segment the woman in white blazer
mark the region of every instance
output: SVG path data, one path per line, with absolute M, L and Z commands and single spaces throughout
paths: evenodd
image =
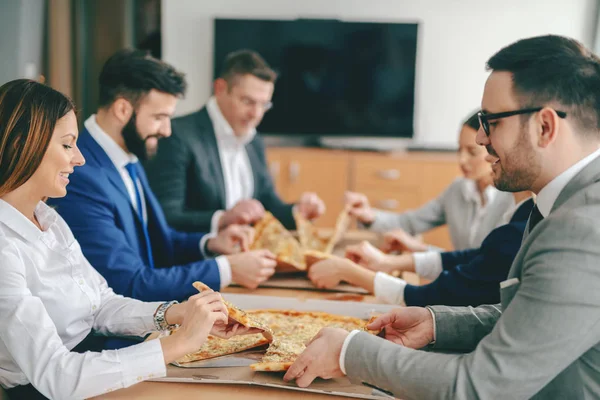
M 476 144 L 475 137 L 479 127 L 478 114 L 473 114 L 462 125 L 459 137 L 458 161 L 463 177 L 456 179 L 443 193 L 420 208 L 400 213 L 396 213 L 373 209 L 364 194 L 350 192 L 346 194 L 346 202 L 351 208 L 351 214 L 356 217 L 361 224 L 371 230 L 384 233 L 391 232 L 386 236 L 385 251 L 395 250 L 416 252 L 429 250 L 430 246 L 413 237 L 442 225 L 448 225 L 454 250 L 460 250 L 479 247 L 484 239 L 501 221 L 503 215 L 514 206 L 514 200 L 511 194 L 498 191 L 492 184 L 491 166 L 485 159 L 487 152 L 485 148 Z
M 29 80 L 15 80 L 0 87 L 0 276 L 0 384 L 8 393 L 11 400 L 51 398 L 62 399 L 85 398 L 132 385 L 140 381 L 166 375 L 165 365 L 202 346 L 209 334 L 228 337 L 246 330 L 228 322 L 226 309 L 219 294 L 211 291 L 192 296 L 186 303 L 161 302 L 147 303 L 117 295 L 108 287 L 106 281 L 87 261 L 66 223 L 56 212 L 44 203 L 44 198 L 65 196 L 72 170 L 86 162 L 76 146 L 78 131 L 73 104 L 67 97 L 45 85 Z M 167 328 L 173 325 L 181 325 L 176 334 L 157 340 L 152 340 L 119 350 L 102 351 L 102 336 L 111 335 L 143 336 L 153 330 Z

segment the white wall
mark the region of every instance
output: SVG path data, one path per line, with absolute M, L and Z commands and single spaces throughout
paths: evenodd
M 418 142 L 436 146 L 455 146 L 458 127 L 462 119 L 479 106 L 484 83 L 488 74 L 484 68 L 486 60 L 500 48 L 520 38 L 550 33 L 565 35 L 579 40 L 592 47 L 598 14 L 596 0 L 333 0 L 162 0 L 162 22 L 163 58 L 187 74 L 189 89 L 187 96 L 178 107 L 178 114 L 188 113 L 202 106 L 210 95 L 213 63 L 213 17 L 234 18 L 294 19 L 298 17 L 311 18 L 335 18 L 350 21 L 420 22 L 418 44 L 415 103 L 415 137 Z

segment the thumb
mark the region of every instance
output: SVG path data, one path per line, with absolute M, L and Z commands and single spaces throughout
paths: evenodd
M 391 324 L 396 320 L 396 316 L 394 312 L 391 312 L 384 314 L 375 319 L 375 320 L 366 326 L 370 330 L 379 330 L 386 326 Z

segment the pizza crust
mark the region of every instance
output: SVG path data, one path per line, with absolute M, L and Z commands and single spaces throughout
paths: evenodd
M 248 366 L 254 371 L 272 372 L 287 371 L 293 364 L 293 362 L 261 362 L 259 363 L 255 363 Z

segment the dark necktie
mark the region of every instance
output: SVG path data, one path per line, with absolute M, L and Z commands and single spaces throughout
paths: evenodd
M 132 179 L 134 186 L 136 198 L 137 212 L 142 228 L 146 245 L 148 261 L 149 266 L 152 268 L 154 267 L 153 261 L 152 252 L 147 225 L 144 219 L 141 196 L 138 186 L 138 181 L 137 162 L 135 163 L 128 163 L 125 167 Z
M 533 208 L 530 214 L 529 219 L 529 232 L 531 232 L 538 223 L 544 218 L 540 212 L 536 204 Z

